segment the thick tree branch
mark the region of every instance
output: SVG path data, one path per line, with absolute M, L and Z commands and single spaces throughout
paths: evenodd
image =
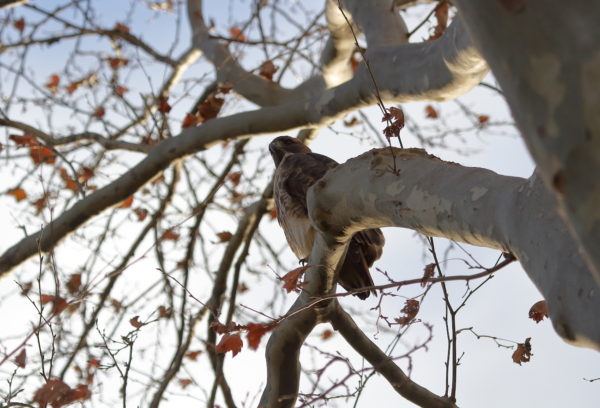
M 323 233 L 323 237 L 315 242 L 328 248 L 330 252 L 340 254 L 340 248 L 356 231 L 367 228 L 394 226 L 412 229 L 433 236 L 438 236 L 476 245 L 500 249 L 515 255 L 547 301 L 551 318 L 556 331 L 567 341 L 583 346 L 600 349 L 600 325 L 595 312 L 600 309 L 600 289 L 579 253 L 579 249 L 555 210 L 552 197 L 534 175 L 529 180 L 499 175 L 489 170 L 465 167 L 430 156 L 420 149 L 396 149 L 395 160 L 388 148 L 371 151 L 348 161 L 331 171 L 309 190 L 308 197 L 309 211 L 313 225 Z M 313 255 L 327 251 L 313 247 Z M 319 264 L 321 258 L 311 256 L 311 262 Z M 394 159 L 399 172 L 392 172 Z
M 203 52 L 205 57 L 211 61 L 215 67 L 218 82 L 228 82 L 232 84 L 235 91 L 249 100 L 260 106 L 271 106 L 281 103 L 292 93 L 275 83 L 245 70 L 220 40 L 212 38 L 209 34 L 209 30 L 204 21 L 201 0 L 187 0 L 188 17 L 192 32 L 192 44 Z
M 502 88 L 517 124 L 537 165 L 540 176 L 558 200 L 559 208 L 578 242 L 598 284 L 600 284 L 600 176 L 600 114 L 600 99 L 598 91 L 600 87 L 600 55 L 597 44 L 600 33 L 597 17 L 600 13 L 600 2 L 571 1 L 567 10 L 561 1 L 536 1 L 484 2 L 469 0 L 457 0 L 457 4 L 479 48 L 485 56 Z
M 0 9 L 9 8 L 24 4 L 32 0 L 0 0 Z

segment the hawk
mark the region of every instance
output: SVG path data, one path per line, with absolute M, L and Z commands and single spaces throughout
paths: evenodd
M 307 146 L 297 139 L 287 136 L 281 136 L 274 139 L 269 145 L 269 151 L 275 163 L 276 168 L 274 176 L 274 198 L 277 211 L 277 219 L 284 232 L 290 248 L 301 261 L 305 261 L 311 253 L 316 231 L 310 224 L 308 217 L 306 194 L 309 188 L 331 169 L 336 167 L 338 163 L 329 157 L 312 152 Z M 380 258 L 385 240 L 380 229 L 368 229 L 355 233 L 351 239 L 337 281 L 348 291 L 374 285 L 369 269 L 376 260 Z M 369 291 L 354 294 L 361 299 L 365 299 L 370 295 Z

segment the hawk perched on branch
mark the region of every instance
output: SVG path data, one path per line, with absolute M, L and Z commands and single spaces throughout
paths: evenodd
M 311 252 L 316 231 L 309 223 L 306 197 L 308 189 L 330 170 L 338 165 L 336 161 L 326 156 L 314 153 L 298 139 L 287 136 L 281 136 L 276 138 L 269 144 L 269 150 L 275 163 L 276 169 L 274 177 L 274 197 L 277 210 L 278 221 L 283 229 L 289 245 L 297 257 L 301 260 L 307 259 Z M 351 238 L 343 264 L 339 272 L 338 281 L 344 289 L 349 291 L 373 285 L 373 281 L 368 268 L 381 256 L 384 239 L 381 229 L 369 229 L 358 232 Z M 371 292 L 366 291 L 355 294 L 361 299 L 366 299 Z

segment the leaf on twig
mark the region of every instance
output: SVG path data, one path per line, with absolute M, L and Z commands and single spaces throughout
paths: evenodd
M 436 264 L 435 263 L 431 263 L 425 266 L 423 276 L 421 280 L 421 287 L 425 287 L 428 281 L 433 277 L 435 269 Z
M 12 23 L 13 27 L 19 31 L 21 34 L 24 30 L 25 26 L 25 20 L 22 16 L 21 18 L 17 20 Z
M 273 75 L 276 73 L 278 69 L 271 60 L 268 60 L 261 64 L 261 65 L 259 69 L 259 75 L 270 81 L 273 81 Z
M 58 408 L 79 400 L 90 398 L 91 394 L 86 385 L 79 385 L 74 389 L 70 388 L 66 383 L 58 379 L 49 379 L 44 385 L 35 392 L 33 400 L 41 406 L 51 405 L 54 408 Z
M 390 139 L 392 137 L 399 137 L 401 129 L 405 126 L 405 117 L 402 108 L 390 107 L 386 112 L 382 118 L 382 121 L 388 122 L 388 126 L 383 131 L 386 138 Z
M 222 243 L 230 241 L 233 236 L 234 235 L 230 232 L 228 231 L 224 231 L 222 232 L 216 233 L 216 234 L 219 239 L 218 243 Z
M 235 186 L 238 186 L 240 182 L 241 176 L 241 172 L 237 171 L 238 172 L 233 172 L 227 175 L 227 179 Z
M 334 334 L 333 330 L 327 329 L 323 331 L 320 336 L 323 341 L 330 339 Z
M 20 353 L 15 357 L 14 361 L 17 366 L 21 368 L 25 368 L 26 366 L 26 349 L 27 348 L 23 347 Z
M 58 90 L 58 86 L 60 82 L 60 78 L 58 74 L 55 74 L 51 75 L 49 80 L 44 86 L 49 89 L 52 93 L 56 93 Z
M 184 389 L 186 388 L 194 382 L 190 379 L 180 379 L 179 381 L 179 385 Z
M 44 163 L 49 164 L 54 164 L 56 161 L 56 155 L 53 150 L 41 145 L 31 146 L 29 149 L 29 154 L 34 164 L 40 164 Z
M 122 202 L 121 204 L 117 206 L 117 208 L 126 209 L 124 208 L 129 208 L 132 206 L 133 200 L 134 199 L 133 195 L 131 195 L 123 201 Z
M 130 28 L 126 25 L 120 23 L 116 23 L 114 29 L 114 31 L 120 32 L 126 34 L 130 32 Z
M 283 288 L 286 289 L 287 293 L 292 292 L 290 291 L 300 292 L 300 288 L 308 284 L 308 282 L 297 283 L 298 281 L 303 274 L 312 266 L 306 265 L 294 269 L 283 276 L 278 278 L 279 280 L 284 282 Z
M 233 334 L 227 334 L 223 335 L 223 336 L 219 342 L 215 347 L 215 351 L 218 353 L 225 353 L 231 351 L 234 358 L 241 350 L 243 346 L 243 342 L 242 341 L 239 333 L 235 333 Z
M 198 356 L 204 352 L 201 350 L 197 350 L 195 351 L 187 351 L 189 352 L 185 353 L 185 357 L 191 360 L 196 361 Z
M 11 195 L 14 197 L 17 202 L 19 202 L 27 198 L 27 195 L 23 188 L 16 188 L 8 191 L 6 194 Z
M 233 27 L 229 29 L 229 32 L 233 40 L 244 42 L 246 41 L 246 38 L 241 29 L 237 27 Z
M 445 31 L 448 25 L 448 13 L 450 4 L 447 0 L 439 2 L 434 11 L 434 15 L 437 21 L 436 25 L 433 32 L 428 39 L 428 41 L 437 39 L 441 37 Z
M 521 365 L 522 362 L 529 362 L 532 355 L 531 350 L 532 348 L 530 342 L 531 338 L 527 338 L 524 343 L 518 344 L 516 349 L 512 356 L 513 361 L 518 364 Z
M 171 111 L 171 107 L 169 103 L 167 102 L 168 98 L 165 96 L 160 96 L 157 100 L 157 108 L 159 112 L 163 113 L 167 113 Z
M 404 306 L 400 311 L 405 315 L 395 319 L 396 323 L 397 323 L 403 326 L 408 324 L 415 318 L 419 311 L 420 305 L 419 301 L 415 299 L 407 299 Z
M 264 324 L 254 323 L 250 323 L 246 326 L 247 330 L 247 336 L 248 344 L 251 349 L 255 350 L 257 349 L 264 334 L 265 334 L 275 328 L 278 325 L 275 323 Z
M 129 60 L 124 58 L 114 57 L 109 57 L 105 59 L 109 65 L 112 70 L 116 70 L 121 67 L 127 66 L 129 64 Z
M 68 307 L 68 302 L 63 298 L 59 296 L 50 295 L 42 294 L 41 297 L 41 302 L 43 305 L 48 303 L 52 303 L 52 314 L 58 315 L 59 314 Z
M 81 285 L 81 274 L 79 273 L 74 273 L 76 274 L 71 274 L 68 281 L 66 285 L 67 289 L 70 294 L 75 294 L 80 291 Z
M 430 105 L 428 105 L 425 107 L 426 117 L 432 119 L 436 119 L 439 117 L 438 113 L 435 108 L 434 108 Z
M 545 300 L 542 300 L 537 302 L 533 305 L 532 306 L 529 311 L 529 318 L 533 319 L 536 323 L 538 323 L 546 317 L 547 318 L 549 317 L 548 313 L 547 304 Z
M 130 324 L 137 329 L 138 329 L 143 326 L 143 323 L 139 320 L 139 316 L 135 316 L 129 320 Z

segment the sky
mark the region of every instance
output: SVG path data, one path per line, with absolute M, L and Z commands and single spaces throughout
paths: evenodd
M 590 382 L 583 379 L 600 377 L 600 356 L 597 352 L 568 345 L 557 336 L 547 319 L 537 324 L 527 317 L 529 308 L 542 297 L 519 265 L 513 264 L 500 272 L 470 299 L 469 305 L 458 317 L 458 328 L 473 328 L 477 333 L 521 342 L 528 337 L 532 337 L 533 355 L 531 362 L 519 366 L 511 360 L 512 350 L 499 347 L 489 338 L 478 339 L 466 329 L 459 336 L 459 349 L 462 356 L 458 372 L 458 399 L 460 407 L 563 407 L 596 408 L 600 399 L 600 381 Z M 446 160 L 468 166 L 483 167 L 501 174 L 527 178 L 532 173 L 534 165 L 515 128 L 500 126 L 447 139 L 448 148 L 427 147 L 428 152 Z M 418 318 L 433 325 L 433 341 L 413 355 L 411 377 L 440 395 L 444 390 L 444 362 L 446 350 L 444 327 L 441 317 L 443 306 L 441 291 L 439 287 L 432 289 L 422 307 Z M 411 230 L 385 229 L 386 245 L 383 257 L 375 266 L 397 279 L 417 277 L 431 260 L 424 253 L 421 241 Z M 124 12 L 122 1 L 104 0 L 100 19 L 107 22 L 117 21 L 127 23 L 134 33 L 149 24 L 160 29 L 144 31 L 144 39 L 157 47 L 168 48 L 176 35 L 186 38 L 188 27 L 184 17 L 179 27 L 167 26 L 160 15 L 131 20 Z M 257 351 L 245 350 L 234 358 L 227 357 L 227 373 L 242 395 L 248 392 L 248 402 L 258 394 L 265 382 L 264 347 Z M 365 142 L 340 122 L 323 131 L 311 146 L 313 150 L 342 162 L 373 147 L 372 142 Z M 510 122 L 510 114 L 505 104 L 488 88 L 478 87 L 460 99 L 462 103 L 480 114 L 489 115 L 494 122 Z M 374 376 L 358 401 L 358 407 L 409 407 L 414 406 L 397 395 L 386 381 L 379 376 Z M 207 14 L 223 32 L 248 17 L 251 1 L 207 1 Z M 361 304 L 350 298 L 341 300 L 349 309 L 366 314 L 359 323 L 371 337 L 386 345 L 385 326 L 377 327 L 375 313 L 369 310 L 378 304 L 371 298 Z M 307 342 L 350 358 L 355 368 L 363 366 L 362 359 L 346 346 L 338 334 L 323 342 L 319 335 L 328 327 L 320 326 Z M 34 57 L 40 77 L 59 70 L 68 54 L 68 49 L 54 47 Z M 11 210 L 0 217 L 0 251 L 12 245 L 23 234 L 16 225 L 20 214 Z M 453 128 L 467 125 L 458 105 L 453 102 L 431 104 Z M 0 308 L 16 310 L 31 307 L 21 300 L 10 303 L 4 296 L 15 291 L 14 282 L 9 278 L 0 281 Z M 427 103 L 415 103 L 401 106 L 414 120 L 432 127 L 431 132 L 435 133 L 435 122 L 423 115 Z M 403 338 L 398 354 L 429 336 L 423 325 L 415 325 Z M 467 252 L 484 265 L 492 266 L 499 254 L 495 251 L 463 245 Z M 450 274 L 469 273 L 463 263 L 454 259 L 467 257 L 461 249 L 455 248 L 450 254 L 446 272 Z M 17 334 L 23 333 L 27 325 L 14 325 L 23 319 L 12 313 L 0 313 L 0 328 L 14 328 Z M 397 315 L 405 298 L 387 298 L 382 302 L 386 314 Z M 284 245 L 285 240 L 282 233 L 274 223 L 260 227 Z M 402 135 L 405 147 L 422 147 L 420 141 L 406 129 Z M 172 399 L 163 405 L 182 407 L 198 404 L 193 398 Z M 459 303 L 465 290 L 465 283 L 452 283 L 454 301 Z M 327 373 L 332 381 L 345 375 L 345 368 L 340 366 Z M 263 149 L 271 138 L 264 136 L 251 143 L 252 148 Z M 293 268 L 297 262 L 290 250 L 283 254 L 283 262 Z M 378 108 L 370 108 L 365 113 L 376 124 L 380 123 Z M 308 364 L 316 353 L 307 347 L 302 352 L 302 359 Z M 430 10 L 431 6 L 425 6 L 408 24 L 415 25 L 419 17 Z M 44 121 L 32 111 L 29 120 L 43 125 Z M 440 254 L 449 243 L 436 238 Z M 385 283 L 385 276 L 374 271 L 375 282 Z M 9 186 L 12 175 L 5 172 L 0 177 Z M 140 78 L 126 78 L 129 84 L 143 83 Z M 9 197 L 1 197 L 0 204 L 8 208 Z M 408 359 L 400 359 L 399 366 L 408 369 Z M 9 132 L 3 132 L 0 141 L 6 145 Z M 314 0 L 305 5 L 317 8 L 322 4 Z M 141 269 L 154 267 L 144 262 L 136 265 Z M 242 301 L 251 305 L 254 299 L 250 296 Z M 494 78 L 490 76 L 484 81 L 493 85 Z M 186 47 L 178 45 L 175 55 Z M 410 288 L 403 296 L 414 294 Z M 93 39 L 89 39 L 89 46 L 95 46 Z M 7 372 L 1 369 L 0 378 Z

